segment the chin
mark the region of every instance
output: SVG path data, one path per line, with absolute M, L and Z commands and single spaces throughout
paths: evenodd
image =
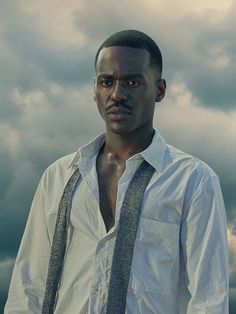
M 107 131 L 108 131 L 115 134 L 120 135 L 125 135 L 131 133 L 133 131 L 130 127 L 130 125 L 128 126 L 129 125 L 124 126 L 120 125 L 115 125 L 117 126 L 111 126 L 107 127 Z

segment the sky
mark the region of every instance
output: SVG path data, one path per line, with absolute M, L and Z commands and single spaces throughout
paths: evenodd
M 228 224 L 228 235 L 230 251 L 230 314 L 236 313 L 236 169 L 235 165 L 236 147 L 236 39 L 235 35 L 236 23 L 236 0 L 193 0 L 189 1 L 159 0 L 123 0 L 112 2 L 101 0 L 44 0 L 38 1 L 0 0 L 0 208 L 0 313 L 3 311 L 14 261 L 30 208 L 31 202 L 39 180 L 44 170 L 55 160 L 78 149 L 104 130 L 104 124 L 98 113 L 93 97 L 94 55 L 101 43 L 114 32 L 126 29 L 136 29 L 145 32 L 157 42 L 163 54 L 164 66 L 163 75 L 167 82 L 167 91 L 164 100 L 157 104 L 154 119 L 154 124 L 169 143 L 188 153 L 195 155 L 207 163 L 219 176 L 225 201 Z

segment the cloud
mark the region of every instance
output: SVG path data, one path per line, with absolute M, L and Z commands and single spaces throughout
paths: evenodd
M 199 101 L 199 105 L 218 108 L 222 110 L 231 110 L 235 105 L 235 90 L 234 86 L 235 76 L 235 38 L 234 34 L 236 5 L 231 1 L 210 1 L 191 2 L 191 6 L 187 5 L 185 0 L 179 1 L 178 5 L 171 1 L 150 1 L 147 5 L 140 1 L 129 1 L 124 7 L 121 2 L 112 3 L 102 0 L 92 2 L 80 1 L 57 2 L 49 1 L 21 3 L 16 0 L 2 6 L 1 15 L 3 28 L 2 37 L 7 47 L 18 60 L 24 70 L 18 78 L 18 84 L 23 90 L 34 89 L 35 85 L 43 87 L 45 80 L 68 86 L 75 86 L 86 83 L 91 79 L 93 71 L 93 58 L 98 47 L 104 39 L 112 33 L 127 28 L 137 28 L 145 31 L 160 43 L 163 53 L 165 66 L 164 71 L 169 82 L 181 78 Z
M 9 282 L 11 275 L 15 260 L 11 258 L 6 258 L 2 260 L 0 260 L 0 290 L 3 291 L 7 291 L 7 287 L 6 283 Z
M 230 1 L 226 1 L 223 5 L 218 1 L 214 2 L 210 1 L 208 3 L 201 1 L 194 7 L 191 1 L 191 7 L 186 5 L 186 1 L 181 1 L 175 4 L 173 1 L 158 2 L 150 1 L 147 6 L 141 1 L 135 1 L 135 7 L 133 1 L 126 3 L 125 10 L 122 10 L 119 2 L 112 3 L 112 10 L 106 1 L 98 1 L 92 4 L 81 0 L 77 10 L 74 14 L 76 26 L 80 31 L 84 32 L 91 42 L 96 42 L 97 48 L 105 38 L 114 32 L 128 28 L 137 28 L 145 31 L 160 43 L 164 59 L 164 72 L 169 82 L 179 79 L 183 80 L 187 86 L 198 100 L 200 106 L 216 108 L 223 111 L 232 109 L 235 105 L 236 92 L 234 87 L 235 75 L 236 71 L 235 54 L 231 52 L 235 50 L 235 37 L 234 35 L 236 6 Z M 86 23 L 88 15 L 90 18 L 90 23 Z M 99 4 L 99 10 L 96 9 Z M 149 17 L 145 20 L 143 17 Z M 112 16 L 112 12 L 116 12 Z
M 172 0 L 161 1 L 151 0 L 146 3 L 140 0 L 130 1 L 108 2 L 104 0 L 96 0 L 92 2 L 71 0 L 65 1 L 50 0 L 24 2 L 16 0 L 1 1 L 0 20 L 0 135 L 0 166 L 1 170 L 0 185 L 0 280 L 4 270 L 8 278 L 24 227 L 33 195 L 42 172 L 51 162 L 65 154 L 70 153 L 102 131 L 104 127 L 92 97 L 93 65 L 95 53 L 102 42 L 112 33 L 123 29 L 134 28 L 145 32 L 158 42 L 163 53 L 164 63 L 164 75 L 167 80 L 167 94 L 162 103 L 158 104 L 155 116 L 155 123 L 169 143 L 204 160 L 219 174 L 225 199 L 230 233 L 231 297 L 235 300 L 236 279 L 234 261 L 236 256 L 234 245 L 236 241 L 233 231 L 236 225 L 235 211 L 236 207 L 235 185 L 236 185 L 235 150 L 236 130 L 235 124 L 236 114 L 235 105 L 236 93 L 234 83 L 236 79 L 235 28 L 236 2 L 229 0 L 197 0 L 187 2 L 183 0 L 176 2 Z M 0 288 L 2 293 L 6 293 L 6 288 Z
M 4 259 L 0 259 L 0 310 L 2 314 L 3 312 L 3 307 L 5 303 L 5 300 L 7 296 L 8 288 L 15 260 L 11 258 L 5 257 Z M 1 257 L 1 252 L 0 255 Z
M 233 45 L 235 50 L 236 42 L 232 30 L 235 29 L 235 19 L 228 19 L 234 10 L 234 16 L 236 12 L 236 6 L 232 6 L 229 12 L 222 21 L 220 24 L 218 20 L 212 20 L 205 16 L 186 19 L 186 23 L 190 28 L 194 30 L 194 36 L 195 40 L 192 44 L 192 48 L 190 52 L 191 60 L 189 67 L 180 72 L 181 76 L 187 83 L 188 87 L 200 101 L 202 106 L 217 107 L 222 110 L 231 109 L 235 107 L 236 101 L 235 102 L 236 95 L 234 83 L 236 66 L 235 61 L 235 56 L 231 51 Z
M 74 31 L 70 39 L 66 38 L 65 33 L 60 35 L 55 36 L 56 30 L 50 27 L 49 20 L 49 15 L 45 15 L 48 19 L 40 18 L 40 15 L 36 16 L 37 10 L 33 9 L 31 4 L 26 4 L 21 7 L 15 0 L 15 6 L 9 15 L 10 10 L 9 5 L 4 5 L 1 11 L 0 16 L 3 18 L 1 23 L 2 27 L 1 38 L 4 43 L 6 52 L 10 51 L 11 59 L 14 59 L 15 67 L 17 66 L 17 76 L 13 81 L 24 91 L 34 89 L 38 86 L 43 87 L 45 82 L 49 80 L 54 82 L 58 82 L 67 86 L 73 86 L 87 82 L 90 76 L 93 65 L 91 53 L 87 46 L 83 46 L 84 38 L 80 33 Z M 1 58 L 6 61 L 6 55 Z M 62 31 L 62 27 L 58 28 Z

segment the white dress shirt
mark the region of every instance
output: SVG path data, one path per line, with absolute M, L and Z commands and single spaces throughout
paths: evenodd
M 16 261 L 4 313 L 30 313 L 39 314 L 41 311 L 51 247 L 58 207 L 66 183 L 78 166 L 82 176 L 73 198 L 68 239 L 64 262 L 64 266 L 56 301 L 54 314 L 96 314 L 105 313 L 113 251 L 121 206 L 125 193 L 135 171 L 143 159 L 152 165 L 156 170 L 146 189 L 135 244 L 127 295 L 126 314 L 145 314 L 228 314 L 228 253 L 225 210 L 218 178 L 214 172 L 202 161 L 167 144 L 156 129 L 152 142 L 146 150 L 133 156 L 126 161 L 126 168 L 118 184 L 115 225 L 107 234 L 99 206 L 99 192 L 96 168 L 96 160 L 98 152 L 105 140 L 105 134 L 101 135 L 74 153 L 57 160 L 44 173 L 37 189 Z

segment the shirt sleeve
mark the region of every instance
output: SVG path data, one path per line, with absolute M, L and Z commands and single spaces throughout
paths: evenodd
M 21 313 L 32 313 L 37 314 L 41 313 L 42 301 L 44 293 L 50 252 L 51 247 L 46 225 L 45 212 L 45 194 L 44 175 L 39 184 L 34 197 L 26 226 L 15 263 L 9 290 L 8 299 L 6 304 L 4 314 Z
M 188 206 L 186 206 L 181 227 L 181 243 L 185 268 L 185 281 L 190 294 L 190 299 L 187 310 L 187 314 L 228 314 L 228 254 L 227 227 L 225 211 L 223 199 L 218 178 L 216 175 L 205 173 L 192 193 Z

